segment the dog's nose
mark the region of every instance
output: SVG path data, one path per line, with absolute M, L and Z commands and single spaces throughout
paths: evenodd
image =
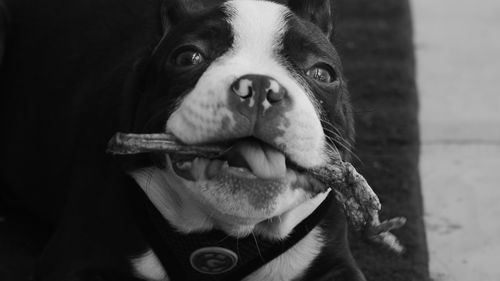
M 277 81 L 271 77 L 263 75 L 250 74 L 242 76 L 232 83 L 231 88 L 232 92 L 238 96 L 243 99 L 247 99 L 253 97 L 258 101 L 266 99 L 270 104 L 274 104 L 279 102 L 284 99 L 287 94 L 286 89 Z

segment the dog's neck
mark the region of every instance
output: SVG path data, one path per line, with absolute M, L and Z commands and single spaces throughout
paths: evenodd
M 216 227 L 211 212 L 206 210 L 200 202 L 191 195 L 189 190 L 185 188 L 183 180 L 168 168 L 162 169 L 155 167 L 151 167 L 133 171 L 131 174 L 153 204 L 167 221 L 175 228 L 182 233 L 188 233 L 206 231 L 210 230 Z M 319 194 L 313 198 L 278 216 L 254 225 L 249 225 L 245 224 L 240 226 L 232 225 L 232 227 L 238 227 L 242 229 L 240 233 L 254 233 L 270 239 L 283 239 L 293 230 L 295 226 L 311 214 L 325 199 L 329 192 Z
M 263 254 L 269 262 L 264 264 L 243 280 L 290 280 L 303 274 L 314 258 L 318 254 L 323 243 L 320 227 L 315 227 L 329 208 L 326 200 L 328 192 L 319 195 L 299 205 L 275 219 L 260 223 L 261 227 L 255 227 L 255 233 L 258 237 L 246 238 L 236 238 L 236 248 L 231 246 L 231 239 L 224 238 L 226 245 L 221 245 L 220 238 L 214 239 L 214 231 L 208 231 L 216 227 L 209 216 L 185 190 L 180 191 L 171 185 L 178 184 L 182 187 L 182 182 L 176 174 L 163 169 L 150 167 L 133 172 L 132 175 L 140 186 L 151 203 L 151 208 L 168 221 L 172 227 L 181 232 L 168 230 L 172 235 L 164 242 L 175 250 L 171 254 L 177 253 L 176 259 L 189 257 L 192 252 L 179 253 L 178 249 L 185 249 L 194 246 L 190 241 L 198 241 L 200 236 L 199 232 L 207 231 L 207 240 L 203 244 L 212 241 L 219 241 L 213 245 L 226 247 L 236 252 L 240 249 L 244 248 L 248 250 L 257 245 L 253 255 L 260 261 Z M 150 276 L 153 272 L 155 277 L 147 280 L 173 280 L 168 277 L 170 269 L 167 273 L 161 264 L 165 265 L 164 260 L 156 256 L 157 245 L 151 245 L 153 251 L 149 250 L 145 255 L 134 259 L 132 263 L 138 276 Z M 248 256 L 245 261 L 238 262 L 239 267 L 235 268 L 236 272 L 245 271 L 246 264 L 253 259 L 251 253 L 244 253 Z M 265 242 L 265 238 L 271 238 L 277 242 Z M 155 270 L 146 269 L 155 264 Z M 245 246 L 247 241 L 252 247 Z M 272 256 L 277 258 L 267 259 Z M 261 233 L 262 229 L 267 230 Z M 276 241 L 277 236 L 280 240 Z

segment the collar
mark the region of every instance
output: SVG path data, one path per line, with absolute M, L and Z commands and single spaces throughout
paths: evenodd
M 219 230 L 212 230 L 207 232 L 184 234 L 176 231 L 160 213 L 139 186 L 135 185 L 131 187 L 130 197 L 136 209 L 136 221 L 141 231 L 167 273 L 171 281 L 227 281 L 240 280 L 288 250 L 308 234 L 325 216 L 334 198 L 331 191 L 327 197 L 312 213 L 296 226 L 286 239 L 277 241 L 265 239 L 252 235 L 242 238 L 233 238 Z

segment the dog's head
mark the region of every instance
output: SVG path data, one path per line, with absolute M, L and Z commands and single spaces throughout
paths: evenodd
M 200 158 L 185 159 L 166 156 L 166 167 L 135 170 L 133 175 L 163 214 L 180 230 L 187 232 L 217 227 L 234 236 L 244 236 L 253 231 L 269 237 L 280 238 L 286 236 L 301 219 L 308 214 L 325 198 L 326 194 L 314 194 L 312 186 L 318 184 L 301 175 L 299 170 L 322 166 L 335 158 L 347 155 L 353 132 L 348 96 L 339 58 L 329 39 L 332 31 L 332 9 L 329 1 L 314 1 L 292 0 L 285 3 L 266 1 L 241 0 L 213 3 L 203 9 L 180 1 L 171 1 L 164 9 L 165 36 L 155 50 L 145 98 L 139 113 L 143 131 L 168 131 L 188 146 L 221 143 L 233 146 L 223 158 L 215 160 Z

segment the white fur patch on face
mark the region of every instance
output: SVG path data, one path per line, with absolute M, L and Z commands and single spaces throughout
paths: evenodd
M 279 56 L 283 37 L 287 28 L 286 18 L 290 11 L 284 6 L 268 1 L 241 0 L 227 2 L 225 6 L 230 16 L 228 20 L 234 34 L 233 46 L 228 51 L 213 62 L 199 79 L 194 89 L 186 95 L 177 108 L 168 119 L 166 129 L 187 144 L 195 144 L 235 139 L 254 135 L 259 138 L 264 138 L 274 146 L 282 148 L 291 160 L 305 167 L 319 166 L 326 162 L 325 139 L 318 111 L 308 89 L 290 73 Z M 257 124 L 266 128 L 255 128 L 248 117 L 236 111 L 229 101 L 232 95 L 236 95 L 231 89 L 232 82 L 247 74 L 262 75 L 272 77 L 276 82 L 271 83 L 270 88 L 275 89 L 279 88 L 278 82 L 287 92 L 287 98 L 291 102 L 279 113 L 274 113 L 274 120 L 265 120 Z M 261 106 L 263 113 L 269 113 L 275 106 L 265 100 L 261 102 L 251 98 L 248 103 L 252 111 Z

